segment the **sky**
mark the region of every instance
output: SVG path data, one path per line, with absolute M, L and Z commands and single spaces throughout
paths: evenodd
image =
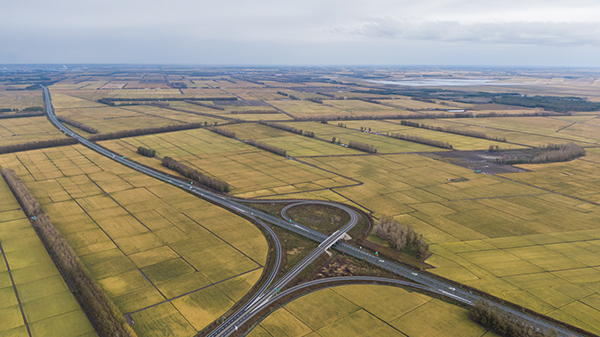
M 465 66 L 474 65 L 501 66 L 600 67 L 600 0 L 378 0 L 223 0 L 217 1 L 195 0 L 95 0 L 0 0 L 0 64 L 55 63 L 104 63 L 218 65 L 281 65 L 304 66 L 353 65 L 432 65 Z

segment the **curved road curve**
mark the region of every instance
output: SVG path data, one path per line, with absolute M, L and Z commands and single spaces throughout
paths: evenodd
M 473 302 L 483 298 L 466 290 L 458 289 L 443 281 L 430 276 L 421 274 L 410 268 L 384 260 L 370 253 L 344 243 L 337 242 L 342 235 L 341 230 L 329 237 L 321 233 L 293 222 L 291 223 L 257 210 L 238 202 L 236 198 L 231 198 L 193 185 L 189 185 L 179 180 L 143 166 L 119 156 L 73 132 L 60 123 L 54 115 L 49 94 L 47 87 L 43 86 L 47 116 L 51 123 L 66 135 L 75 138 L 83 145 L 121 164 L 162 181 L 183 189 L 187 191 L 237 213 L 257 221 L 259 219 L 273 224 L 316 241 L 327 247 L 332 247 L 356 258 L 367 261 L 410 280 L 447 293 L 454 299 Z M 546 330 L 555 329 L 560 336 L 581 336 L 566 329 L 499 303 L 493 303 L 501 309 L 521 319 Z M 274 295 L 267 289 L 259 299 L 266 298 L 271 299 Z M 279 202 L 275 200 L 265 200 L 264 203 Z M 256 304 L 257 297 L 247 303 Z M 334 207 L 338 207 L 338 204 L 325 202 Z M 223 335 L 227 335 L 233 331 L 228 329 L 229 333 L 222 331 Z M 219 327 L 226 325 L 228 320 Z

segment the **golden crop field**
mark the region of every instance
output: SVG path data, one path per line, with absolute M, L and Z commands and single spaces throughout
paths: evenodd
M 286 100 L 280 100 L 268 101 L 266 102 L 296 117 L 311 117 L 323 115 L 340 115 L 344 114 L 349 115 L 348 111 L 343 110 L 338 108 L 326 105 L 304 100 L 293 100 L 290 99 Z
M 393 133 L 397 133 L 425 138 L 449 143 L 453 145 L 453 149 L 465 151 L 476 150 L 487 150 L 490 145 L 496 145 L 502 148 L 510 149 L 525 148 L 519 145 L 506 143 L 471 137 L 425 129 L 401 125 L 399 121 L 392 120 L 388 121 L 371 121 L 349 121 L 343 123 L 349 128 L 355 129 L 366 128 L 371 128 L 372 132 L 376 132 L 385 134 L 386 132 Z
M 35 196 L 54 224 L 65 237 L 98 282 L 123 313 L 129 314 L 136 323 L 133 327 L 140 336 L 162 336 L 186 330 L 190 336 L 224 313 L 251 288 L 261 275 L 268 248 L 265 238 L 255 226 L 243 219 L 185 192 L 122 166 L 80 145 L 0 155 L 0 165 L 15 170 Z
M 33 337 L 58 336 L 75 336 L 88 337 L 97 336 L 92 326 L 62 278 L 41 241 L 4 180 L 0 178 L 0 232 L 0 336 L 27 336 L 27 326 Z
M 0 145 L 6 145 L 24 143 L 34 141 L 40 141 L 65 137 L 63 133 L 59 131 L 50 123 L 46 117 L 41 116 L 39 117 L 29 117 L 5 119 L 0 120 Z
M 492 337 L 496 334 L 487 332 L 484 328 L 468 319 L 469 314 L 468 310 L 419 293 L 413 292 L 397 287 L 374 285 L 345 285 L 320 290 L 307 294 L 288 303 L 268 316 L 249 333 L 248 337 L 272 337 L 287 336 L 291 337 L 310 336 L 330 337 L 359 336 L 424 336 L 478 336 Z
M 387 153 L 418 152 L 443 151 L 445 150 L 440 148 L 393 138 L 380 135 L 371 134 L 348 128 L 344 128 L 336 126 L 336 122 L 334 121 L 325 124 L 318 122 L 306 122 L 282 123 L 299 129 L 308 130 L 315 132 L 315 136 L 324 139 L 330 140 L 334 137 L 339 140 L 345 145 L 350 141 L 354 141 L 374 145 L 377 149 L 377 153 Z
M 282 113 L 272 114 L 232 114 L 231 111 L 247 111 L 264 110 L 277 112 L 275 109 L 269 106 L 249 106 L 227 105 L 217 105 L 220 107 L 225 109 L 223 110 L 217 110 L 181 101 L 169 102 L 169 106 L 178 109 L 193 111 L 230 118 L 240 119 L 248 121 L 257 121 L 262 119 L 275 120 L 291 120 L 292 118 Z M 212 104 L 209 102 L 204 102 L 204 104 Z
M 128 138 L 100 143 L 107 148 L 142 162 L 146 165 L 171 173 L 173 172 L 161 166 L 159 160 L 155 159 L 143 160 L 142 156 L 134 153 L 139 145 L 154 149 L 159 157 L 169 156 L 210 176 L 226 182 L 231 185 L 233 194 L 242 197 L 255 197 L 324 189 L 336 186 L 343 186 L 355 184 L 355 182 L 338 175 L 291 160 L 285 158 L 226 137 L 202 129 L 192 130 Z
M 0 85 L 0 109 L 15 109 L 22 110 L 28 107 L 42 107 L 43 103 L 42 90 L 6 90 L 7 87 L 11 88 L 15 86 Z

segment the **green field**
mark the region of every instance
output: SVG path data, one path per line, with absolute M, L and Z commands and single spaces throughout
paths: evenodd
M 0 196 L 2 200 L 0 209 L 0 336 L 28 336 L 27 327 L 33 337 L 57 336 L 83 336 L 87 337 L 96 336 L 92 326 L 62 278 L 39 238 L 8 187 L 3 179 L 0 179 Z
M 374 285 L 346 285 L 319 290 L 300 297 L 273 312 L 268 316 L 247 335 L 251 337 L 296 337 L 305 336 L 309 337 L 364 336 L 424 336 L 484 336 L 488 337 L 497 336 L 468 319 L 469 314 L 468 310 L 419 293 L 411 292 L 397 287 Z
M 265 238 L 255 226 L 243 219 L 185 192 L 122 166 L 81 146 L 65 147 L 24 152 L 0 156 L 0 165 L 15 170 L 35 196 L 54 224 L 65 237 L 98 282 L 123 313 L 129 313 L 136 323 L 133 327 L 141 336 L 161 336 L 166 331 L 180 329 L 182 324 L 192 333 L 201 329 L 228 309 L 249 290 L 261 275 L 268 248 Z M 163 322 L 148 311 L 165 310 L 172 313 Z M 161 325 L 161 331 L 155 329 L 156 323 Z

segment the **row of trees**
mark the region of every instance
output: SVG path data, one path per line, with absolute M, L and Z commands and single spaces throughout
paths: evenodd
M 221 128 L 211 127 L 209 130 L 218 134 L 231 138 L 235 138 L 235 132 Z
M 433 126 L 410 121 L 406 120 L 402 120 L 401 125 L 416 127 L 437 131 L 461 135 L 471 137 L 497 141 L 506 142 L 506 137 L 495 137 L 489 136 L 482 132 L 477 131 L 465 130 L 461 130 L 453 128 L 446 128 Z
M 257 147 L 262 149 L 282 156 L 286 156 L 286 150 L 276 147 L 275 146 L 251 139 L 246 139 L 246 143 Z
M 78 143 L 77 139 L 68 137 L 70 138 L 60 138 L 42 141 L 27 142 L 25 143 L 8 145 L 0 146 L 0 154 L 31 150 L 37 149 L 48 148 L 58 146 L 63 146 L 76 144 Z
M 156 156 L 156 151 L 153 149 L 151 149 L 141 146 L 140 145 L 137 149 L 137 153 L 138 153 L 147 157 L 151 157 L 152 158 Z
M 496 306 L 487 301 L 481 300 L 477 300 L 471 308 L 470 307 L 471 313 L 470 318 L 474 321 L 502 336 L 509 337 L 521 337 L 525 336 L 532 337 L 553 337 L 558 336 L 557 332 L 554 329 L 550 330 L 539 329 L 535 326 L 527 322 L 523 321 L 511 314 L 500 309 Z
M 196 105 L 205 107 L 217 110 L 224 110 L 224 108 L 219 106 L 206 104 L 198 102 L 197 102 L 190 100 L 186 100 L 185 102 L 190 104 L 194 104 Z
M 44 116 L 44 112 L 16 112 L 18 113 L 8 114 L 4 114 L 0 115 L 0 119 L 18 118 L 25 117 L 35 117 Z
M 48 217 L 42 210 L 39 204 L 22 182 L 16 175 L 14 171 L 6 169 L 0 169 L 1 174 L 20 203 L 27 216 L 32 220 L 32 225 L 54 261 L 66 282 L 71 288 L 74 295 L 90 320 L 96 328 L 99 335 L 105 337 L 117 336 L 122 337 L 136 337 L 135 333 L 124 319 L 122 314 L 112 301 L 108 298 L 102 289 L 95 281 L 68 243 L 50 221 Z
M 313 138 L 315 137 L 315 133 L 311 131 L 302 131 L 304 130 L 294 128 L 294 127 L 283 124 L 261 120 L 259 122 L 260 124 L 269 126 L 275 128 L 302 135 Z
M 225 182 L 207 176 L 195 169 L 187 166 L 170 157 L 165 156 L 162 161 L 162 165 L 179 173 L 184 176 L 201 184 L 207 187 L 226 193 L 230 191 L 230 186 Z
M 431 254 L 429 251 L 429 246 L 425 241 L 422 235 L 416 233 L 410 225 L 405 225 L 397 223 L 391 216 L 382 215 L 373 229 L 373 235 L 389 243 L 394 248 L 397 250 L 415 254 L 420 261 L 423 261 L 428 258 Z
M 234 110 L 229 113 L 234 114 L 279 114 L 279 112 L 275 110 L 245 110 L 237 111 L 239 110 Z
M 417 136 L 408 135 L 396 133 L 392 133 L 388 136 L 395 138 L 409 141 L 428 145 L 446 149 L 452 149 L 453 147 L 452 145 L 447 142 L 436 140 L 429 139 Z
M 558 162 L 568 161 L 581 156 L 585 156 L 586 152 L 584 148 L 576 144 L 571 142 L 564 144 L 549 144 L 545 147 L 543 149 L 542 153 L 532 159 L 532 163 L 537 164 L 537 163 Z
M 59 121 L 70 125 L 75 127 L 92 134 L 96 134 L 100 131 L 92 127 L 77 121 L 68 118 L 63 116 L 56 116 Z
M 209 124 L 206 122 L 203 123 L 199 122 L 197 123 L 193 123 L 179 124 L 169 125 L 161 127 L 147 128 L 140 128 L 136 129 L 124 130 L 108 133 L 92 135 L 88 136 L 88 140 L 93 141 L 98 141 L 121 138 L 137 136 L 160 133 L 192 129 L 200 128 Z
M 375 146 L 369 144 L 353 141 L 349 141 L 347 145 L 351 148 L 362 151 L 370 153 L 377 153 L 377 150 Z
M 330 121 L 341 120 L 373 120 L 396 119 L 428 119 L 451 118 L 474 118 L 503 117 L 526 117 L 549 116 L 563 116 L 566 114 L 547 112 L 521 113 L 517 114 L 499 113 L 492 112 L 488 113 L 482 113 L 475 115 L 470 112 L 465 112 L 463 113 L 422 113 L 406 115 L 404 114 L 389 114 L 367 115 L 330 115 L 308 116 L 303 116 L 295 117 L 294 120 L 301 121 L 317 121 L 326 120 Z

